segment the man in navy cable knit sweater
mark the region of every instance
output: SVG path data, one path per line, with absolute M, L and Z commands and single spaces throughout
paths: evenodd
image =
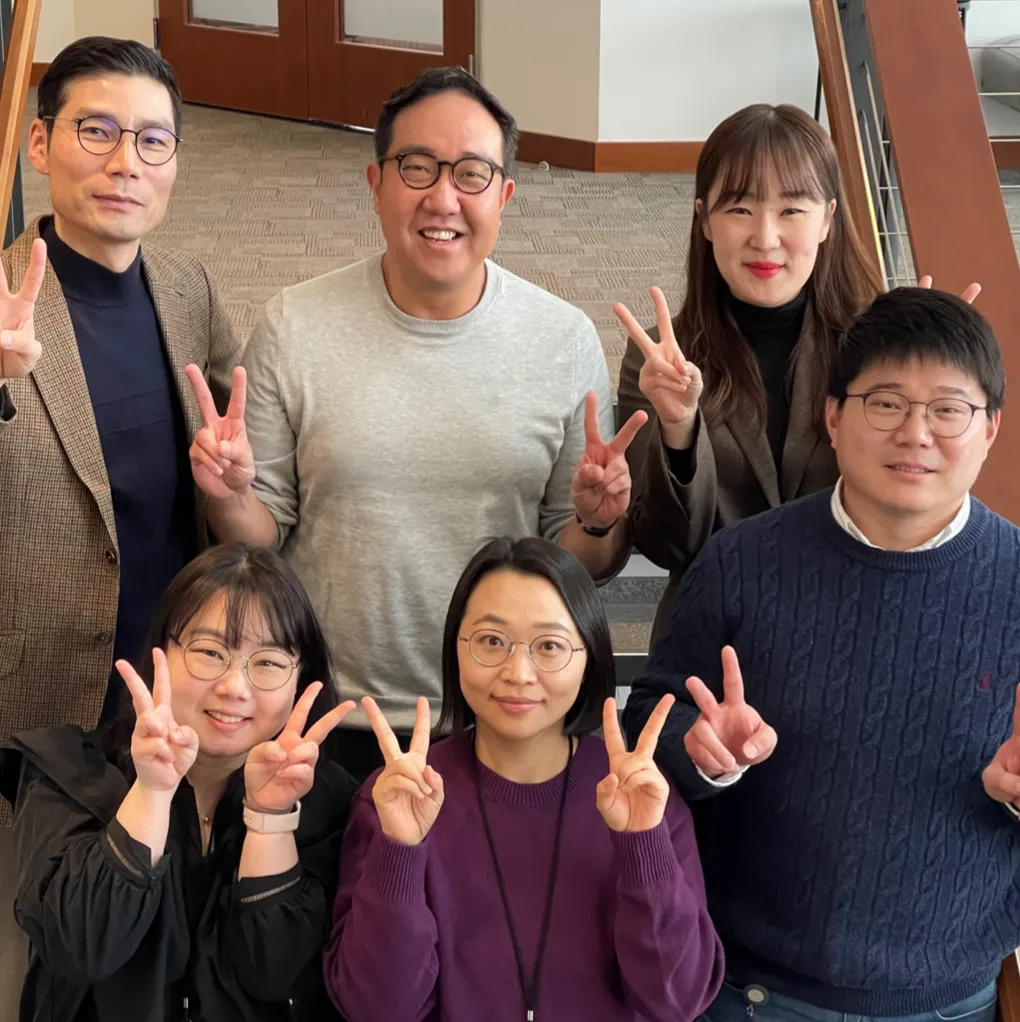
M 837 1022 L 844 1015 L 992 1021 L 995 1011 L 995 978 L 1002 959 L 1020 944 L 1020 723 L 1014 723 L 1020 663 L 1020 530 L 968 494 L 997 432 L 1005 386 L 1002 358 L 986 320 L 961 300 L 935 291 L 902 288 L 880 297 L 847 331 L 832 368 L 825 420 L 842 474 L 836 487 L 718 532 L 690 570 L 624 714 L 627 731 L 634 737 L 664 691 L 678 696 L 656 758 L 696 809 L 710 909 L 727 951 L 727 985 L 706 1015 L 713 1022 Z

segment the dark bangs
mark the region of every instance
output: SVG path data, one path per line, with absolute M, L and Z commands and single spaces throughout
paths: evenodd
M 746 199 L 764 201 L 768 195 L 768 180 L 770 171 L 774 172 L 779 181 L 781 197 L 793 200 L 805 198 L 822 204 L 836 197 L 831 181 L 824 182 L 819 172 L 819 154 L 813 138 L 796 130 L 798 125 L 777 117 L 760 117 L 751 119 L 737 131 L 710 182 L 696 182 L 697 194 L 707 201 L 709 191 L 717 185 L 720 189 L 719 196 L 708 212 L 715 212 L 724 205 Z

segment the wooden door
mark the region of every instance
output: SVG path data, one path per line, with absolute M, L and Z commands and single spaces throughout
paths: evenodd
M 310 0 L 159 0 L 160 46 L 162 54 L 175 68 L 185 101 L 271 115 L 303 119 L 309 118 L 306 8 Z
M 430 66 L 458 65 L 473 71 L 476 33 L 475 0 L 307 0 L 309 113 L 312 119 L 372 128 L 382 104 L 395 90 Z

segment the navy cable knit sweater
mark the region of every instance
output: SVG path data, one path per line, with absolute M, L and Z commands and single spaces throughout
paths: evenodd
M 973 995 L 993 979 L 1004 956 L 1020 945 L 1020 824 L 984 794 L 980 774 L 1011 731 L 1016 689 L 1020 676 L 1020 530 L 973 499 L 971 517 L 961 534 L 933 550 L 903 554 L 864 546 L 845 533 L 831 517 L 830 489 L 740 523 L 715 535 L 687 575 L 650 658 L 646 675 L 635 684 L 623 719 L 632 740 L 664 691 L 679 697 L 659 744 L 658 760 L 688 800 L 701 799 L 696 816 L 710 910 L 726 949 L 729 975 L 738 986 L 753 982 L 830 1010 L 867 1015 L 901 1015 L 929 1011 Z M 779 734 L 775 753 L 727 789 L 712 788 L 698 776 L 682 744 L 698 713 L 683 685 L 689 675 L 698 675 L 722 699 L 720 649 L 729 642 L 739 653 L 747 700 Z

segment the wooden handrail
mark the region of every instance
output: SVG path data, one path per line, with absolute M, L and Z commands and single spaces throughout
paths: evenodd
M 1020 971 L 1017 954 L 1015 953 L 1003 962 L 998 982 L 999 1013 L 1003 1022 L 1020 1022 Z
M 885 278 L 884 265 L 853 96 L 845 47 L 839 16 L 837 0 L 810 0 L 819 66 L 829 123 L 829 130 L 837 149 L 846 197 L 855 223 L 879 276 Z
M 5 49 L 2 80 L 0 80 L 0 240 L 5 235 L 19 153 L 32 64 L 36 41 L 42 0 L 15 0 L 8 44 Z
M 970 281 L 978 281 L 984 287 L 976 305 L 991 323 L 1003 353 L 1008 377 L 1016 388 L 1020 379 L 1020 269 L 964 36 L 955 0 L 863 0 L 877 75 L 916 272 L 933 275 L 936 287 L 959 294 Z M 998 435 L 976 488 L 976 494 L 998 513 L 1020 524 L 1020 474 L 1015 468 L 1020 446 L 1020 394 L 1012 393 Z

